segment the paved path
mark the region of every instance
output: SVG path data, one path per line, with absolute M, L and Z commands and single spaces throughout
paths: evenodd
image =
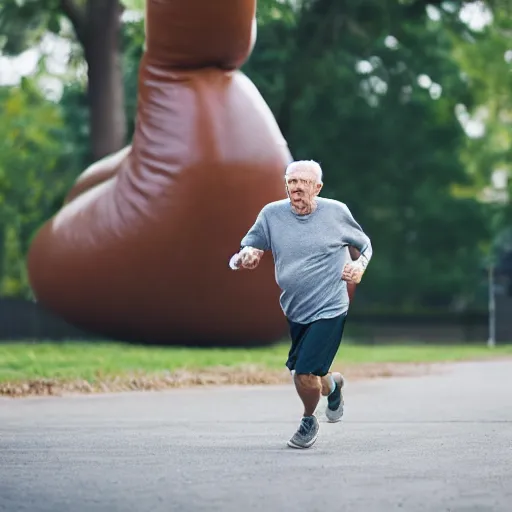
M 286 442 L 298 425 L 300 405 L 291 386 L 273 387 L 189 389 L 166 392 L 14 400 L 0 399 L 0 510 L 12 512 L 194 512 L 198 511 L 331 512 L 443 511 L 512 512 L 512 362 L 494 362 L 442 367 L 438 374 L 422 377 L 388 379 L 349 383 L 345 419 L 341 424 L 326 424 L 322 417 L 320 437 L 312 450 L 296 451 L 286 447 Z

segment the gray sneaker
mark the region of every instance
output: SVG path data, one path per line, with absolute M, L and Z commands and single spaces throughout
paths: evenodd
M 303 449 L 311 447 L 315 442 L 317 438 L 319 430 L 319 424 L 317 418 L 314 416 L 302 417 L 300 425 L 297 431 L 287 443 L 289 447 Z
M 328 396 L 327 401 L 328 404 L 325 413 L 327 418 L 329 422 L 336 422 L 340 421 L 343 415 L 344 411 L 344 404 L 343 393 L 344 381 L 343 377 L 339 372 L 333 375 L 336 385 L 336 386 L 333 392 Z

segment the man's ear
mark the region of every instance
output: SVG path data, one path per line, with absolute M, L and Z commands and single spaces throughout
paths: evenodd
M 323 188 L 323 184 L 321 183 L 317 183 L 316 186 L 316 195 L 318 195 L 322 189 Z

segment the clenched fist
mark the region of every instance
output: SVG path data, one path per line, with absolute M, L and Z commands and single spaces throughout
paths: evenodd
M 356 262 L 347 263 L 343 269 L 342 275 L 342 279 L 351 284 L 359 284 L 365 271 L 365 269 L 360 262 L 356 261 Z
M 235 270 L 241 267 L 248 269 L 253 269 L 257 267 L 260 262 L 263 255 L 264 251 L 251 247 L 244 247 L 241 251 L 233 256 L 230 262 L 230 267 Z

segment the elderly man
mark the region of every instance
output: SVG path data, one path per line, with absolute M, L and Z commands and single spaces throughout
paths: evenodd
M 241 242 L 241 250 L 230 259 L 231 269 L 256 269 L 265 251 L 272 251 L 276 270 L 276 280 L 281 290 L 280 303 L 289 325 L 292 342 L 286 365 L 292 373 L 296 390 L 304 405 L 304 413 L 297 431 L 287 443 L 294 448 L 310 448 L 318 438 L 319 426 L 315 413 L 322 394 L 327 397 L 326 417 L 331 422 L 339 421 L 343 414 L 343 377 L 338 373 L 330 373 L 330 368 L 340 345 L 349 306 L 347 286 L 359 283 L 372 256 L 372 244 L 343 202 L 318 197 L 323 185 L 321 165 L 313 161 L 297 161 L 289 164 L 285 174 L 285 185 L 288 199 L 272 202 L 262 209 L 253 225 Z M 357 248 L 359 257 L 354 261 L 349 258 L 350 248 Z

